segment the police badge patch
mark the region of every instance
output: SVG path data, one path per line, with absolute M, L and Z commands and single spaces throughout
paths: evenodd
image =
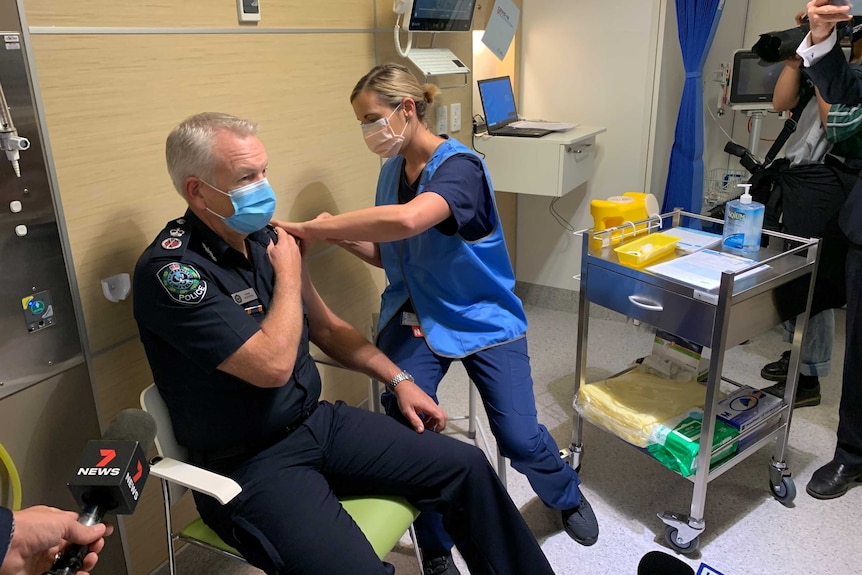
M 160 269 L 157 273 L 157 277 L 172 299 L 182 304 L 198 304 L 203 298 L 207 290 L 207 283 L 201 277 L 198 271 L 191 266 L 175 262 L 171 262 Z

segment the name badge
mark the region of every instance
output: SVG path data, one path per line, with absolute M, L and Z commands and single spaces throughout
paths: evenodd
M 415 313 L 406 312 L 402 312 L 401 325 L 410 326 L 418 326 L 420 325 L 418 317 Z
M 258 299 L 257 295 L 253 288 L 250 288 L 231 294 L 232 299 L 238 304 L 241 305 L 247 302 L 252 301 Z

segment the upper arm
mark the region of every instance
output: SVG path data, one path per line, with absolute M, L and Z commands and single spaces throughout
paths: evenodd
M 423 193 L 418 195 L 407 203 L 402 206 L 412 235 L 416 235 L 425 231 L 439 224 L 451 216 L 450 206 L 441 195 L 434 193 Z

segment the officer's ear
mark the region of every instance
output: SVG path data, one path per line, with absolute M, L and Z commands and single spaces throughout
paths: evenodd
M 201 188 L 204 184 L 197 177 L 189 176 L 183 181 L 183 195 L 189 205 L 195 207 L 202 209 L 206 208 Z

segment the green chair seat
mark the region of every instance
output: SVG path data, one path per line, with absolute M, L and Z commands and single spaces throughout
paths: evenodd
M 392 550 L 402 536 L 418 515 L 418 511 L 402 498 L 396 497 L 352 497 L 341 500 L 344 509 L 349 513 L 373 547 L 375 552 L 381 560 Z M 199 518 L 180 531 L 180 538 L 212 547 L 229 554 L 241 557 L 240 553 L 234 548 L 228 545 Z

